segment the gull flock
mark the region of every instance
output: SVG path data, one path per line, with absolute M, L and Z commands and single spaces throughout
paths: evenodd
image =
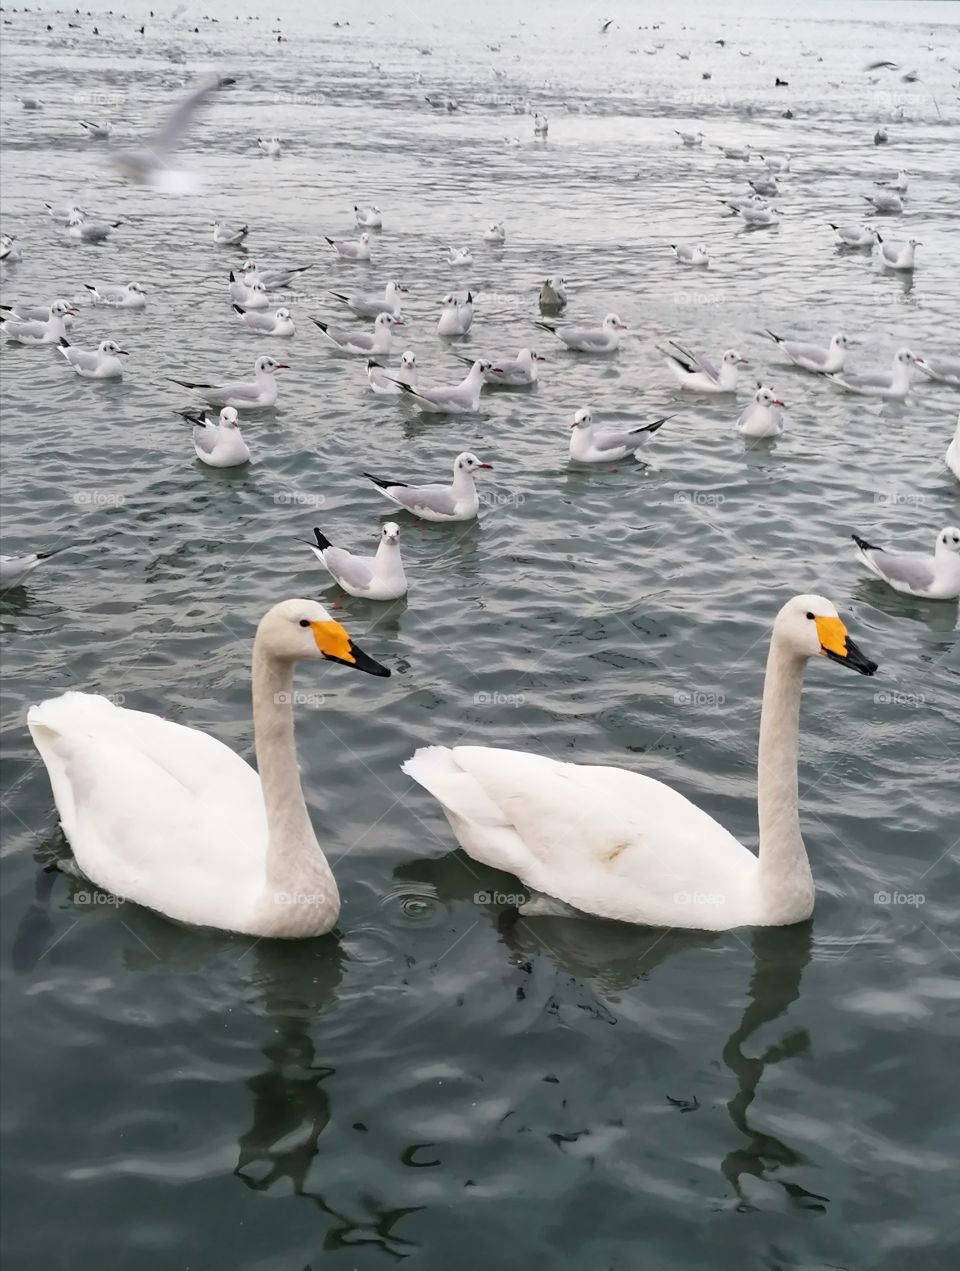
M 312 829 L 300 787 L 289 693 L 295 662 L 320 658 L 383 678 L 391 672 L 363 652 L 322 604 L 296 599 L 278 603 L 262 618 L 254 646 L 252 687 L 258 770 L 207 734 L 117 706 L 106 698 L 75 691 L 30 708 L 28 726 L 49 773 L 61 822 L 73 852 L 70 871 L 180 921 L 269 936 L 302 937 L 330 931 L 340 909 L 335 880 Z M 402 768 L 438 800 L 459 843 L 477 860 L 521 877 L 538 902 L 638 923 L 716 928 L 797 922 L 813 910 L 813 884 L 796 821 L 796 731 L 803 666 L 821 656 L 868 676 L 878 667 L 857 648 L 830 600 L 807 594 L 786 602 L 773 623 L 761 721 L 758 804 L 761 827 L 759 857 L 668 785 L 623 769 L 574 765 L 516 751 L 437 745 L 420 749 Z M 281 293 L 320 262 L 245 260 L 224 279 L 225 316 L 266 342 L 308 336 L 333 357 L 355 360 L 355 375 L 391 409 L 453 418 L 477 413 L 486 399 L 504 391 L 534 392 L 542 374 L 562 376 L 571 356 L 601 366 L 635 337 L 619 314 L 581 312 L 566 278 L 552 275 L 531 292 L 530 344 L 471 359 L 456 353 L 466 370 L 448 382 L 424 376 L 406 338 L 405 281 L 375 283 L 377 244 L 390 229 L 388 200 L 352 207 L 355 237 L 322 237 L 325 258 L 357 270 L 355 280 L 327 294 L 343 311 L 340 322 L 315 313 L 301 330 Z M 61 295 L 2 305 L 5 339 L 26 346 L 52 346 L 49 373 L 120 381 L 138 353 L 92 333 L 108 325 L 111 308 L 150 313 L 150 293 L 139 281 L 62 280 Z M 247 377 L 169 378 L 171 412 L 187 424 L 195 462 L 213 469 L 256 463 L 256 452 L 241 433 L 241 414 L 275 408 L 290 361 L 266 344 Z M 918 384 L 960 388 L 960 358 L 900 348 L 887 365 L 849 366 L 856 340 L 841 330 L 816 341 L 764 329 L 756 344 L 832 391 L 902 403 Z M 789 405 L 764 378 L 751 377 L 746 405 L 736 400 L 753 357 L 733 346 L 715 355 L 664 339 L 662 364 L 680 392 L 728 401 L 729 431 L 752 445 L 776 440 L 788 426 Z M 141 144 L 116 144 L 109 121 L 78 121 L 126 179 L 167 192 L 190 192 L 193 178 L 177 168 L 176 147 L 200 111 L 236 80 L 212 72 L 178 98 Z M 493 465 L 467 448 L 442 447 L 433 472 L 362 473 L 396 513 L 439 524 L 472 522 L 481 512 L 479 485 Z M 315 527 L 305 549 L 346 594 L 374 602 L 395 602 L 409 591 L 398 520 L 382 523 L 374 555 L 363 554 L 329 527 Z M 945 602 L 960 598 L 960 530 L 950 526 L 930 533 L 931 551 L 908 551 L 854 537 L 850 556 L 892 589 L 914 598 Z M 783 213 L 775 206 L 802 155 L 763 153 L 758 170 L 748 147 L 710 141 L 701 131 L 678 133 L 681 152 L 716 145 L 723 162 L 744 165 L 748 189 L 721 202 L 751 230 L 775 230 Z M 642 463 L 676 414 L 631 427 L 599 417 L 585 404 L 567 422 L 569 463 L 600 468 L 629 459 Z M 922 240 L 881 235 L 874 224 L 826 224 L 823 231 L 843 253 L 875 254 L 880 268 L 903 274 L 922 267 Z M 45 205 L 54 229 L 91 250 L 129 227 L 74 206 Z M 478 298 L 470 289 L 451 289 L 439 305 L 434 334 L 449 347 L 471 330 Z M 911 196 L 911 174 L 905 168 L 862 196 L 875 216 L 896 217 Z M 0 587 L 20 586 L 63 548 L 0 558 Z M 710 269 L 708 242 L 664 243 L 679 269 Z M 212 226 L 213 245 L 247 251 L 248 224 L 218 219 Z M 679 891 L 723 892 L 729 901 L 708 915 L 678 909 Z M 476 231 L 476 239 L 495 260 L 513 238 L 501 220 Z M 17 237 L 3 236 L 4 281 L 26 256 Z M 451 270 L 468 269 L 474 260 L 470 242 L 450 245 L 445 258 Z M 282 164 L 283 138 L 257 137 L 259 154 Z M 960 481 L 960 418 L 944 462 Z M 89 308 L 65 299 L 80 282 L 89 294 Z M 535 112 L 533 134 L 545 141 L 550 121 Z M 427 99 L 436 109 L 457 110 L 454 99 Z M 280 904 L 280 895 L 303 895 L 303 905 Z

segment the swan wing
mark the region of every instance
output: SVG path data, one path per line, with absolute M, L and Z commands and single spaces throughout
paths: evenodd
M 432 748 L 418 752 L 403 768 L 440 800 L 461 843 L 469 853 L 485 863 L 516 873 L 527 885 L 589 913 L 639 923 L 709 929 L 725 928 L 746 922 L 756 880 L 757 858 L 703 811 L 668 785 L 621 768 L 573 764 L 519 752 L 480 747 Z
M 251 908 L 264 887 L 268 833 L 259 777 L 238 755 L 213 737 L 148 713 L 125 709 L 101 696 L 72 692 L 30 708 L 27 723 L 49 775 L 61 823 L 83 873 L 104 889 L 185 922 L 241 930 L 241 915 Z

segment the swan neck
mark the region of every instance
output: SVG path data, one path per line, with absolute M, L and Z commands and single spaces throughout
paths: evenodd
M 760 728 L 758 764 L 759 875 L 762 906 L 767 914 L 766 921 L 796 921 L 809 915 L 813 902 L 813 882 L 806 851 L 800 831 L 798 804 L 798 763 L 800 702 L 805 659 L 786 648 L 779 640 L 775 631 L 771 642 L 765 677 Z
M 276 659 L 264 648 L 259 634 L 254 644 L 252 681 L 255 746 L 268 830 L 267 867 L 267 901 L 281 906 L 294 904 L 293 895 L 320 897 L 310 902 L 314 909 L 332 909 L 334 921 L 339 908 L 339 899 L 332 873 L 316 839 L 303 796 L 295 740 L 293 714 L 293 661 Z

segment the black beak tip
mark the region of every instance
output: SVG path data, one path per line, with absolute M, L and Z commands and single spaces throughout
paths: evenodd
M 337 657 L 324 653 L 325 658 L 377 677 L 386 678 L 390 677 L 392 673 L 390 669 L 377 662 L 364 652 L 351 641 L 350 646 L 350 660 Z
M 879 668 L 879 664 L 866 657 L 860 649 L 851 640 L 847 639 L 846 644 L 846 653 L 842 655 L 825 650 L 827 657 L 865 676 L 873 676 Z

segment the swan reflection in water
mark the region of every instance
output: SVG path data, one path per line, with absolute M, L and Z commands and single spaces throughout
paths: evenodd
M 809 921 L 788 927 L 746 929 L 741 932 L 721 933 L 642 928 L 588 917 L 524 917 L 509 908 L 491 916 L 515 964 L 539 955 L 583 985 L 607 992 L 623 991 L 645 978 L 672 955 L 733 941 L 752 950 L 752 972 L 740 1020 L 721 1048 L 722 1060 L 736 1079 L 736 1089 L 726 1104 L 731 1122 L 744 1140 L 729 1148 L 719 1165 L 740 1209 L 753 1208 L 749 1178 L 782 1188 L 792 1203 L 808 1209 L 824 1209 L 828 1201 L 778 1173 L 805 1164 L 805 1158 L 778 1137 L 750 1125 L 749 1112 L 767 1067 L 808 1053 L 810 1043 L 806 1029 L 792 1029 L 755 1057 L 746 1052 L 751 1038 L 765 1026 L 772 1024 L 799 998 L 801 978 L 812 954 L 812 925 Z M 443 904 L 472 901 L 477 890 L 508 895 L 519 890 L 515 879 L 479 866 L 457 850 L 439 857 L 404 863 L 394 871 L 395 879 L 432 887 Z M 594 993 L 593 1015 L 611 1018 L 600 993 Z

